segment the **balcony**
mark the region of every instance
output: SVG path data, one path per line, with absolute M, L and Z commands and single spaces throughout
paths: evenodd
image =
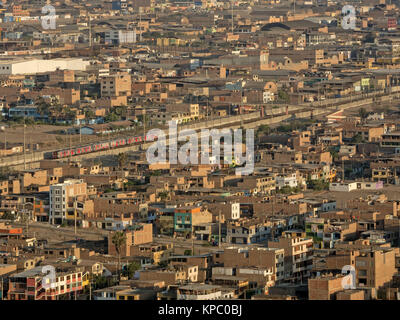
M 40 300 L 44 297 L 42 296 L 45 296 L 46 292 L 44 288 L 41 288 L 36 294 L 36 300 Z

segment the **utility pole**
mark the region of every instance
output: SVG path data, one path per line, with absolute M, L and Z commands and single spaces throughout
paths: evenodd
M 274 198 L 271 198 L 272 204 L 272 216 L 274 216 L 274 203 L 276 199 L 275 197 L 277 196 L 275 194 Z
M 342 182 L 344 182 L 345 178 L 344 164 L 344 160 L 342 158 Z
M 23 142 L 24 146 L 23 144 L 24 154 L 24 170 L 26 170 L 26 140 L 25 119 L 25 114 L 24 112 L 24 117 L 23 134 Z
M 69 138 L 69 150 L 70 148 L 69 155 L 69 162 L 71 162 L 72 153 L 71 148 L 72 150 L 72 137 L 70 132 L 69 136 L 70 140 Z
M 209 102 L 209 98 L 207 96 L 207 120 L 211 119 L 210 118 Z M 206 73 L 207 75 L 207 71 L 206 69 Z
M 89 300 L 92 300 L 92 291 L 91 282 L 91 278 L 90 274 L 88 275 L 89 279 Z
M 142 32 L 141 19 L 142 7 L 139 7 L 139 27 L 140 33 L 139 40 L 141 43 L 142 39 Z
M 89 47 L 92 48 L 92 37 L 91 22 L 91 18 L 89 13 L 88 12 L 89 28 Z
M 143 112 L 143 140 L 141 146 L 142 147 L 138 149 L 144 148 L 143 147 L 143 144 L 146 140 L 146 109 L 144 109 Z
M 24 208 L 24 212 L 27 216 L 26 221 L 26 228 L 27 230 L 26 235 L 28 238 L 29 228 L 29 218 L 30 218 L 28 213 L 27 212 L 25 208 Z M 23 206 L 25 207 L 25 205 Z
M 232 0 L 231 7 L 232 13 L 231 11 L 232 18 L 231 16 L 232 20 L 231 18 L 232 27 L 231 25 L 232 31 L 232 36 L 234 33 L 234 0 Z
M 31 156 L 30 169 L 32 169 L 32 164 L 34 152 L 33 154 L 32 140 L 32 137 L 30 134 L 30 141 L 29 145 L 31 153 Z
M 76 205 L 76 201 L 74 204 L 74 232 L 76 238 L 77 228 L 77 214 Z
M 219 222 L 218 220 L 219 226 L 219 231 L 218 244 L 219 249 L 221 246 L 221 210 L 219 210 Z

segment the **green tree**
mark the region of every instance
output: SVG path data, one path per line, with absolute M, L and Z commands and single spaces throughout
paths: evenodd
M 105 118 L 106 123 L 107 122 L 111 122 L 120 120 L 120 117 L 116 114 L 112 112 L 110 113 L 108 113 Z
M 119 166 L 120 170 L 121 169 L 125 166 L 128 159 L 127 153 L 123 152 L 125 153 L 120 153 L 117 155 L 117 159 Z
M 111 286 L 112 286 L 116 283 L 111 279 L 113 278 L 102 276 L 104 275 L 93 275 L 92 282 L 93 288 L 94 290 L 101 289 Z
M 325 181 L 321 179 L 317 180 L 311 180 L 307 181 L 308 188 L 312 189 L 316 191 L 329 190 L 329 182 Z
M 44 115 L 49 113 L 50 105 L 51 104 L 47 103 L 41 98 L 38 102 L 37 105 L 38 106 L 37 111 L 40 115 Z
M 359 111 L 359 115 L 362 121 L 363 121 L 368 117 L 368 113 L 365 108 L 360 108 Z
M 0 217 L 0 219 L 6 220 L 10 220 L 14 221 L 15 219 L 15 215 L 10 212 L 4 212 Z
M 161 176 L 161 171 L 159 170 L 155 170 L 151 172 L 150 175 L 153 176 Z
M 117 253 L 118 259 L 118 280 L 120 280 L 120 275 L 121 277 L 120 270 L 120 262 L 121 250 L 126 241 L 125 233 L 121 231 L 118 231 L 114 233 L 112 237 L 112 243 L 115 247 Z
M 168 266 L 168 261 L 164 260 L 165 261 L 160 261 L 158 265 L 160 266 L 158 267 L 165 268 Z
M 332 147 L 330 148 L 329 149 L 330 154 L 331 152 L 332 159 L 335 159 L 338 155 L 338 151 L 336 147 Z
M 265 135 L 269 135 L 271 131 L 270 127 L 267 125 L 261 125 L 257 130 L 256 135 L 257 139 L 260 135 L 260 134 Z
M 281 101 L 288 102 L 289 100 L 289 96 L 287 92 L 283 90 L 279 90 L 278 93 L 278 97 Z
M 354 143 L 358 144 L 363 142 L 363 138 L 360 134 L 356 134 L 352 139 L 351 142 Z
M 277 191 L 277 193 L 288 194 L 296 193 L 300 192 L 300 188 L 298 187 L 283 186 L 280 190 Z
M 165 192 L 160 192 L 158 195 L 161 199 L 163 201 L 167 199 L 169 195 L 169 192 L 167 191 L 163 191 Z
M 135 261 L 136 262 L 129 263 L 127 267 L 124 271 L 123 274 L 124 276 L 128 276 L 129 279 L 132 279 L 134 276 L 135 272 L 141 269 L 141 264 Z
M 95 112 L 92 110 L 89 109 L 85 111 L 85 117 L 86 119 L 90 119 L 95 118 Z

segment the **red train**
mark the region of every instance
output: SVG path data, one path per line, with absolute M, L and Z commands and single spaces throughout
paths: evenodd
M 52 152 L 52 158 L 57 159 L 94 152 L 121 147 L 126 145 L 130 145 L 140 143 L 143 141 L 143 136 L 135 136 L 137 137 L 125 138 L 121 138 L 107 142 L 95 143 L 94 144 L 81 147 L 71 148 L 73 149 L 66 149 Z M 157 139 L 156 135 L 150 138 L 150 136 L 145 136 L 144 141 L 149 141 L 147 140 L 153 141 Z

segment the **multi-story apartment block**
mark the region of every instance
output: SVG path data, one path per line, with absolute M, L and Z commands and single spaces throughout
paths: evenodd
M 76 180 L 67 180 L 63 183 L 57 184 L 50 186 L 50 203 L 49 220 L 53 224 L 61 224 L 66 218 L 67 213 L 69 208 L 73 205 L 73 201 L 75 197 L 87 194 L 87 184 L 81 180 Z
M 136 39 L 137 35 L 135 30 L 110 30 L 105 32 L 105 42 L 106 44 L 117 45 L 131 43 L 136 43 Z
M 276 188 L 279 190 L 285 187 L 288 187 L 293 188 L 298 187 L 299 184 L 297 178 L 296 173 L 291 173 L 293 174 L 281 175 L 276 176 Z
M 234 294 L 233 290 L 227 292 L 220 286 L 211 285 L 207 284 L 190 284 L 184 286 L 178 287 L 177 294 L 177 300 L 216 300 L 226 298 L 232 298 Z
M 242 181 L 238 182 L 237 185 L 238 187 L 247 191 L 248 193 L 253 194 L 270 194 L 275 191 L 276 187 L 276 183 L 275 176 L 273 175 L 269 175 L 265 176 L 248 176 L 243 178 Z
M 112 75 L 103 77 L 100 80 L 101 96 L 104 97 L 131 96 L 131 76 L 128 74 L 120 73 Z
M 39 266 L 13 275 L 9 278 L 9 289 L 6 297 L 10 300 L 57 300 L 61 296 L 76 295 L 82 291 L 84 287 L 88 285 L 88 274 L 81 271 L 56 272 L 53 280 L 46 276 L 46 272 L 42 271 L 43 266 Z
M 253 248 L 249 247 L 241 248 L 228 247 L 222 252 L 215 253 L 215 263 L 222 263 L 224 267 L 263 267 L 271 270 L 272 274 L 271 281 L 280 283 L 284 278 L 284 249 L 272 248 Z
M 359 287 L 379 288 L 384 286 L 388 286 L 394 275 L 397 274 L 397 269 L 395 263 L 395 257 L 399 252 L 399 248 L 383 248 L 379 249 L 365 249 L 360 252 L 359 256 L 355 257 L 356 281 L 356 286 Z
M 267 240 L 271 232 L 270 224 L 269 223 L 250 221 L 238 221 L 227 224 L 227 235 L 226 242 L 233 244 L 248 244 L 255 243 Z
M 195 225 L 200 225 L 200 224 L 212 222 L 212 214 L 206 210 L 204 210 L 200 207 L 185 206 L 185 207 L 176 208 L 174 211 L 174 229 L 175 235 L 183 235 L 188 234 L 193 235 Z
M 284 233 L 281 238 L 276 241 L 268 241 L 268 248 L 279 248 L 284 249 L 285 253 L 285 280 L 292 279 L 296 281 L 300 280 L 301 281 L 308 277 L 312 268 L 313 262 L 313 240 L 292 235 Z

